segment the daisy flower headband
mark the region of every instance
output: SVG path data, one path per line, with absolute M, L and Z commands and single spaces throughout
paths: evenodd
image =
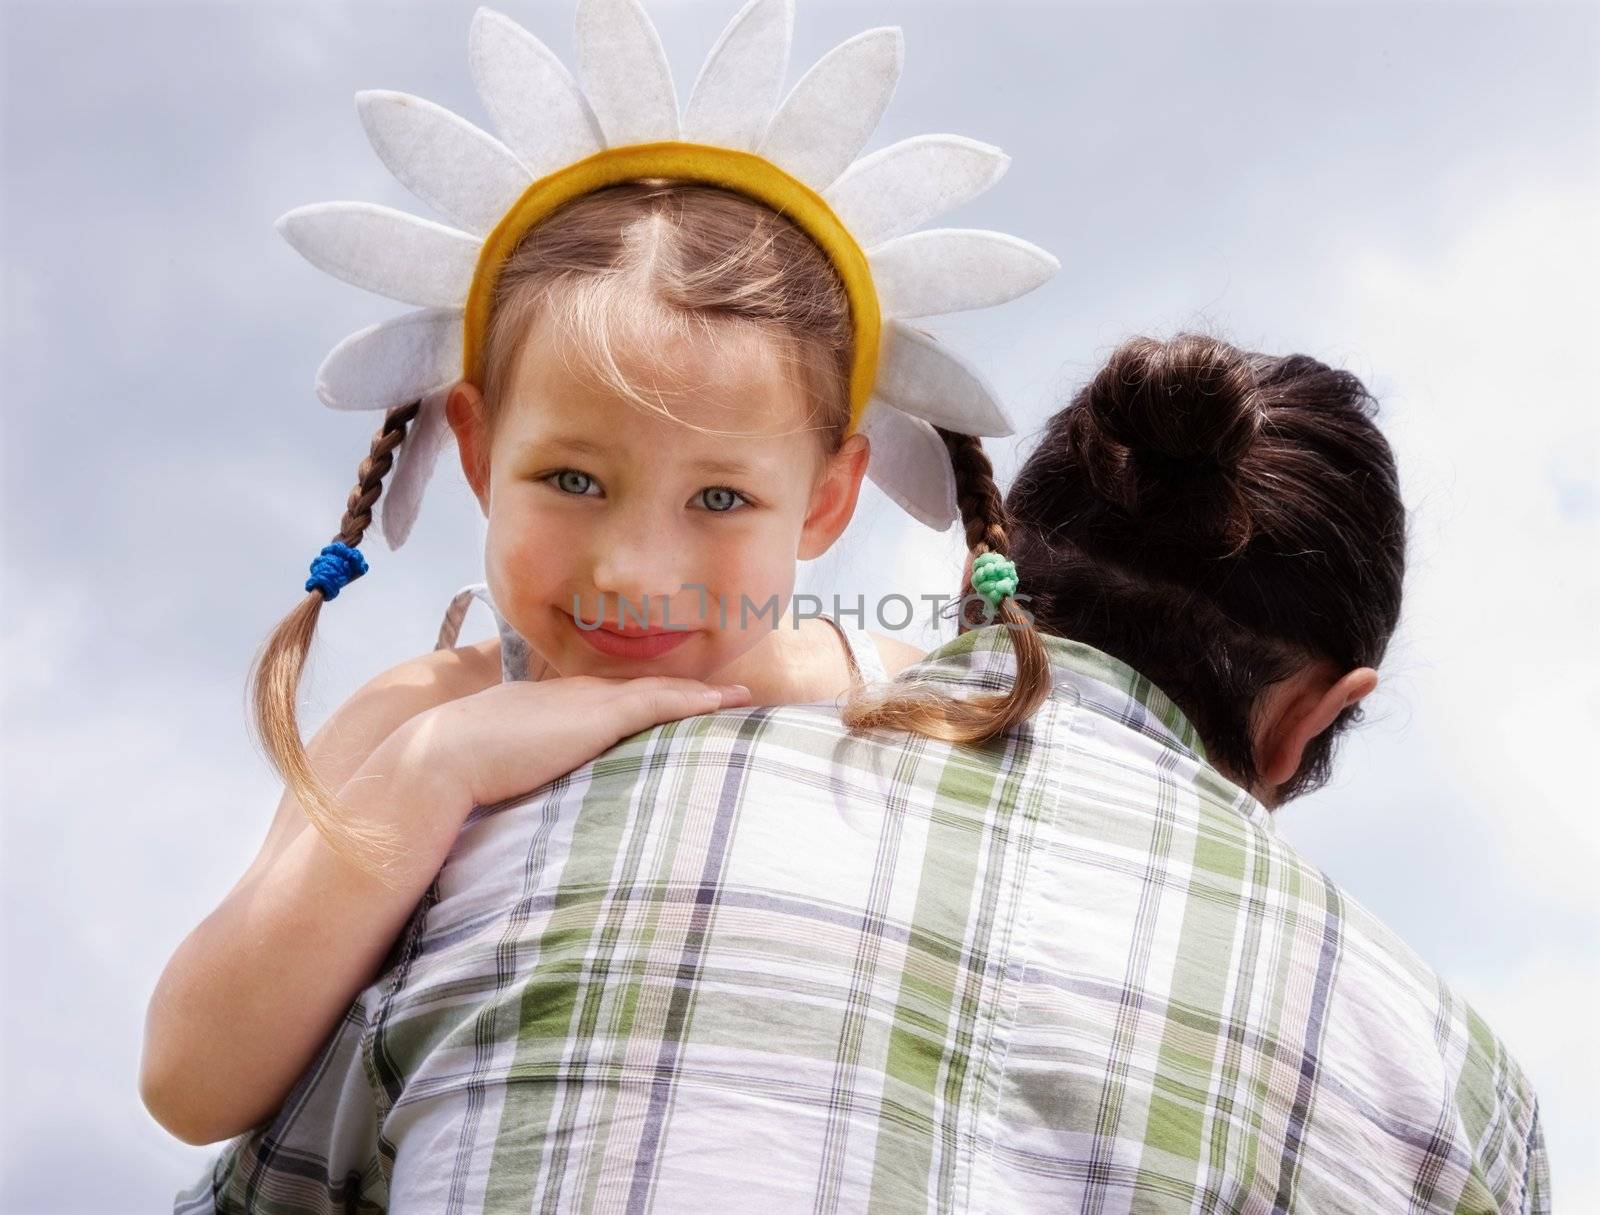
M 542 42 L 500 12 L 479 7 L 470 25 L 469 58 L 473 80 L 499 138 L 426 99 L 385 89 L 357 93 L 357 108 L 372 146 L 395 177 L 448 224 L 369 202 L 333 201 L 298 207 L 278 218 L 277 229 L 306 260 L 332 276 L 416 308 L 345 337 L 325 358 L 316 374 L 316 395 L 335 410 L 385 410 L 421 402 L 379 507 L 381 530 L 391 550 L 405 543 L 445 440 L 444 399 L 462 379 L 480 386 L 482 349 L 494 287 L 504 263 L 524 235 L 559 206 L 610 185 L 650 177 L 704 183 L 755 198 L 800 226 L 830 258 L 848 294 L 854 338 L 850 428 L 870 437 L 869 478 L 918 521 L 942 531 L 959 518 L 949 454 L 933 426 L 977 436 L 1008 436 L 1014 429 L 993 392 L 972 366 L 906 321 L 997 305 L 1036 289 L 1060 267 L 1044 249 L 1003 233 L 965 229 L 916 229 L 994 186 L 1010 163 L 997 147 L 952 134 L 923 134 L 860 157 L 899 82 L 904 56 L 900 29 L 871 29 L 830 50 L 784 95 L 793 25 L 793 0 L 749 0 L 712 48 L 682 113 L 658 32 L 637 0 L 578 0 L 578 81 Z

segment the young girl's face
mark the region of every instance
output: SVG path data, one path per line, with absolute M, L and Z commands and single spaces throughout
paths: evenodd
M 830 458 L 807 421 L 804 393 L 784 371 L 772 340 L 743 325 L 722 325 L 716 333 L 666 341 L 647 351 L 615 351 L 625 380 L 687 423 L 736 434 L 707 434 L 642 407 L 585 372 L 541 319 L 530 334 L 512 371 L 492 439 L 483 425 L 482 395 L 462 384 L 451 397 L 450 413 L 467 475 L 487 515 L 486 574 L 496 605 L 560 676 L 657 674 L 707 679 L 789 621 L 796 561 L 822 554 L 849 522 L 866 462 L 866 441 L 854 435 Z

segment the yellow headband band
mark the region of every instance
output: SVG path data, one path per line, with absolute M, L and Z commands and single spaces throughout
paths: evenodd
M 854 433 L 875 384 L 881 334 L 879 302 L 866 254 L 821 196 L 771 162 L 755 154 L 712 146 L 673 141 L 609 148 L 532 183 L 483 242 L 466 303 L 463 360 L 463 378 L 481 388 L 482 349 L 493 293 L 503 265 L 524 234 L 565 203 L 611 185 L 652 177 L 698 182 L 731 190 L 760 201 L 801 228 L 825 252 L 842 278 L 850 304 L 855 348 L 850 383 L 851 419 L 847 433 Z

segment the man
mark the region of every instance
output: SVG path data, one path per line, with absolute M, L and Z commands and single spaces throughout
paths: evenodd
M 902 736 L 850 736 L 829 705 L 733 710 L 669 723 L 630 738 L 593 763 L 513 804 L 477 809 L 379 979 L 366 990 L 273 1122 L 234 1142 L 175 1210 L 500 1212 L 537 1210 L 782 1211 L 1548 1211 L 1548 1175 L 1535 1095 L 1499 1040 L 1402 943 L 1276 836 L 1264 806 L 1207 765 L 1202 741 L 1172 702 L 1124 663 L 1074 641 L 1045 635 L 1054 690 L 1028 726 L 983 749 Z M 1007 687 L 1015 667 L 1002 625 L 965 632 L 907 673 L 959 691 Z

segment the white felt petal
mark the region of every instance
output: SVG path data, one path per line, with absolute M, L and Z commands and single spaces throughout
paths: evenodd
M 581 81 L 608 146 L 614 147 L 658 141 L 678 140 L 681 132 L 672 75 L 658 32 L 637 0 L 580 0 L 577 18 L 577 46 Z
M 869 261 L 884 314 L 896 318 L 924 317 L 989 307 L 1012 300 L 1039 287 L 1059 269 L 1058 259 L 1036 245 L 1007 234 L 979 230 L 937 229 L 903 235 L 869 252 Z
M 379 522 L 384 538 L 391 550 L 398 549 L 408 537 L 419 510 L 424 490 L 433 473 L 449 432 L 445 412 L 445 402 L 456 381 L 452 380 L 437 387 L 423 399 L 423 403 L 396 455 L 396 460 L 379 501 Z
M 423 98 L 388 90 L 368 90 L 356 94 L 358 112 L 375 151 L 398 180 L 424 202 L 440 211 L 454 226 L 485 237 L 531 182 L 530 174 L 504 144 L 452 112 Z
M 774 117 L 759 152 L 818 191 L 824 191 L 839 178 L 871 137 L 898 84 L 904 61 L 904 40 L 898 27 L 867 30 L 830 51 L 797 82 Z
M 346 410 L 388 409 L 415 401 L 442 382 L 459 375 L 462 363 L 463 315 L 461 309 L 430 309 L 398 315 L 344 338 L 328 355 L 317 372 L 316 393 L 331 408 Z
M 684 140 L 744 151 L 755 150 L 766 132 L 777 105 L 788 66 L 794 15 L 794 0 L 750 0 L 729 24 L 710 53 L 696 81 L 682 120 Z
M 542 42 L 503 14 L 488 8 L 477 9 L 470 30 L 469 57 L 474 84 L 501 137 L 535 180 L 600 151 L 605 145 L 590 106 L 566 66 Z
M 1013 427 L 993 393 L 977 371 L 930 336 L 896 321 L 890 321 L 884 330 L 884 345 L 879 364 L 875 395 L 896 408 L 944 428 L 971 435 L 998 437 L 1013 434 Z
M 947 448 L 929 423 L 898 410 L 877 398 L 870 402 L 861 427 L 871 444 L 867 475 L 889 497 L 920 522 L 938 531 L 946 530 L 959 516 L 953 470 Z
M 908 232 L 983 193 L 1001 179 L 1011 160 L 996 147 L 955 135 L 942 134 L 918 136 L 887 147 L 856 162 L 823 195 L 838 216 L 863 247 L 871 247 Z
M 343 201 L 312 204 L 291 210 L 277 220 L 277 229 L 298 252 L 324 272 L 390 299 L 426 307 L 464 307 L 482 242 L 476 236 L 378 204 Z

